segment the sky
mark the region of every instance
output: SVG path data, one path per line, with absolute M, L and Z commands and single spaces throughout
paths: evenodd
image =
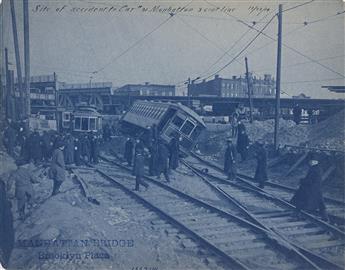
M 60 81 L 75 83 L 109 81 L 116 87 L 131 83 L 151 83 L 174 84 L 181 91 L 186 88 L 184 82 L 189 78 L 212 79 L 216 73 L 225 78 L 244 75 L 245 71 L 244 56 L 248 57 L 249 71 L 259 77 L 267 73 L 276 78 L 277 39 L 278 23 L 277 16 L 278 4 L 283 4 L 282 51 L 282 97 L 288 97 L 302 93 L 315 98 L 345 98 L 342 94 L 331 93 L 322 85 L 344 85 L 344 12 L 344 2 L 339 0 L 289 1 L 231 1 L 191 0 L 179 1 L 147 0 L 143 1 L 73 0 L 37 1 L 29 0 L 30 24 L 30 45 L 31 75 L 39 75 L 57 73 Z M 10 63 L 15 64 L 9 0 L 3 0 L 1 18 L 1 46 L 9 49 Z M 22 0 L 15 0 L 21 61 L 23 67 L 23 29 Z

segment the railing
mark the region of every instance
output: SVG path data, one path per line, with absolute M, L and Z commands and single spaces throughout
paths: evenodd
M 30 77 L 30 81 L 31 83 L 44 82 L 54 82 L 55 80 L 55 76 L 53 75 L 42 75 L 38 76 L 32 76 Z M 16 78 L 15 81 L 15 83 L 18 83 L 18 78 Z M 23 83 L 25 79 L 26 78 L 23 78 Z
M 73 84 L 61 84 L 60 86 L 60 90 L 69 89 L 80 89 L 97 88 L 112 88 L 112 83 L 110 82 L 94 82 L 96 83 L 91 83 Z

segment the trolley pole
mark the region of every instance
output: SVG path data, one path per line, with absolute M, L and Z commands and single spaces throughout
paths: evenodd
M 6 86 L 4 94 L 5 105 L 5 109 L 6 119 L 10 118 L 10 80 L 9 67 L 8 54 L 8 50 L 9 49 L 5 48 L 5 78 Z
M 248 94 L 248 95 L 250 107 L 250 123 L 254 122 L 253 121 L 253 105 L 251 92 L 250 81 L 248 67 L 248 61 L 246 56 L 245 58 L 246 75 L 247 86 Z
M 275 118 L 274 139 L 274 145 L 276 152 L 278 149 L 279 145 L 279 141 L 278 132 L 279 128 L 280 108 L 280 100 L 281 68 L 281 59 L 282 39 L 282 4 L 279 4 L 278 21 L 278 39 L 277 56 L 277 60 L 276 81 L 276 99 L 275 114 Z
M 14 0 L 10 0 L 10 5 L 12 21 L 13 38 L 14 44 L 15 55 L 18 84 L 18 88 L 20 96 L 20 105 L 22 106 L 18 106 L 19 119 L 22 119 L 25 113 L 24 108 L 25 108 L 24 95 L 25 97 L 24 92 L 22 80 L 21 64 L 18 40 L 18 35 L 16 21 L 16 16 L 15 11 Z
M 30 54 L 29 33 L 29 15 L 28 4 L 28 0 L 23 0 L 23 7 L 24 27 L 24 50 L 25 70 L 25 82 L 26 102 L 26 113 L 28 120 L 32 112 L 31 111 L 30 90 Z

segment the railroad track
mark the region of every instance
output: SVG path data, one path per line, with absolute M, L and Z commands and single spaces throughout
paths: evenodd
M 342 230 L 345 231 L 345 202 L 340 200 L 324 196 L 325 203 L 331 224 L 335 225 Z M 263 191 L 274 196 L 282 199 L 287 202 L 289 202 L 296 191 L 296 188 L 276 183 L 271 181 L 267 181 L 265 187 Z M 218 173 L 223 173 L 222 167 L 221 169 L 219 165 L 203 159 L 196 154 L 192 153 L 191 157 L 187 159 L 194 164 L 200 163 L 205 165 L 209 168 L 215 169 Z M 254 178 L 247 175 L 242 174 L 238 174 L 238 179 L 249 184 L 254 184 Z
M 204 255 L 211 256 L 217 256 L 225 266 L 224 269 L 319 269 L 321 268 L 291 245 L 271 232 L 255 224 L 236 215 L 226 212 L 156 180 L 150 178 L 146 178 L 150 185 L 149 189 L 144 192 L 136 192 L 132 191 L 135 182 L 134 177 L 130 175 L 130 169 L 115 161 L 108 158 L 102 157 L 102 161 L 95 167 L 95 171 L 112 183 L 123 190 L 129 196 L 134 198 L 146 207 L 158 214 L 162 219 L 154 222 L 154 226 L 162 226 L 162 227 L 174 225 L 176 229 L 182 232 L 185 236 L 185 248 L 195 250 L 201 247 L 208 252 Z
M 247 181 L 237 181 L 231 182 L 227 181 L 222 173 L 212 167 L 208 167 L 208 172 L 205 173 L 204 166 L 195 166 L 184 160 L 185 165 L 195 172 L 201 178 L 220 194 L 239 208 L 247 217 L 252 222 L 260 226 L 277 234 L 277 235 L 296 247 L 299 251 L 317 263 L 321 263 L 325 269 L 335 268 L 344 269 L 345 235 L 342 231 L 328 223 L 322 221 L 309 214 L 302 211 L 300 215 L 296 215 L 295 208 L 280 198 L 263 191 Z

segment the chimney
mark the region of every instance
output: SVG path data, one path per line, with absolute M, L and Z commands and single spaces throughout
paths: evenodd
M 232 79 L 235 80 L 236 80 L 237 77 L 236 76 L 232 76 Z
M 149 85 L 149 82 L 145 82 L 145 85 Z
M 219 75 L 217 73 L 215 76 L 215 79 L 218 79 L 219 77 Z
M 271 80 L 271 75 L 269 74 L 264 74 L 264 80 L 267 81 Z

